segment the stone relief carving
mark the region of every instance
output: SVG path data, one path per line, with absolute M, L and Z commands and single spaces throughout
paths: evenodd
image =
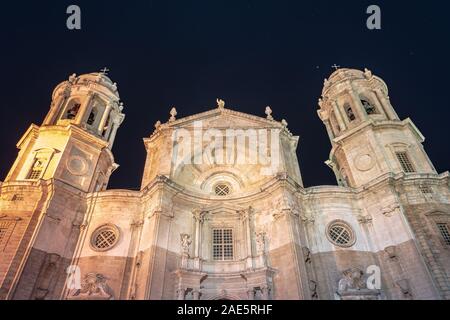
M 379 290 L 372 290 L 367 288 L 366 280 L 364 272 L 361 269 L 352 267 L 342 272 L 343 277 L 339 280 L 338 285 L 337 295 L 343 300 L 376 300 L 379 298 L 380 294 Z
M 259 255 L 263 255 L 265 252 L 266 236 L 266 232 L 264 231 L 260 231 L 256 233 L 256 244 L 257 254 Z
M 94 273 L 89 273 L 85 275 L 81 284 L 81 289 L 76 289 L 69 294 L 69 299 L 87 299 L 112 300 L 114 299 L 111 288 L 107 284 L 107 278 L 100 274 Z
M 311 223 L 312 225 L 315 221 L 314 216 L 310 213 L 304 212 L 298 216 L 300 217 L 300 218 L 302 222 L 307 223 Z
M 362 224 L 368 224 L 372 222 L 373 218 L 369 215 L 362 215 L 362 214 L 357 217 L 358 222 Z
M 360 171 L 367 171 L 373 168 L 375 164 L 375 161 L 371 155 L 366 153 L 367 154 L 361 154 L 355 157 L 354 160 L 355 167 Z
M 305 263 L 311 263 L 311 253 L 310 249 L 306 247 L 302 247 L 303 254 Z
M 287 213 L 289 213 L 295 216 L 299 216 L 300 214 L 296 204 L 294 200 L 289 197 L 285 196 L 283 196 L 278 200 L 276 206 L 277 210 L 278 211 L 273 214 L 273 218 L 276 220 L 283 216 Z
M 341 293 L 352 291 L 358 291 L 356 290 L 366 289 L 366 284 L 364 280 L 364 272 L 361 270 L 357 268 L 351 268 L 344 271 L 343 272 L 343 278 L 340 279 L 338 285 L 338 292 Z
M 389 205 L 385 207 L 381 208 L 381 212 L 384 216 L 388 217 L 392 217 L 395 214 L 400 212 L 400 205 L 396 203 Z
M 192 243 L 191 236 L 188 234 L 181 234 L 180 236 L 181 240 L 181 244 L 182 254 L 185 255 L 189 255 L 189 251 L 191 243 Z

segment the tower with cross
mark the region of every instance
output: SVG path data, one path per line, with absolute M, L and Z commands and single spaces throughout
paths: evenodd
M 323 91 L 320 105 L 319 116 L 326 126 L 333 148 L 330 158 L 327 163 L 333 170 L 340 184 L 353 187 L 359 187 L 385 174 L 391 173 L 410 172 L 435 173 L 435 170 L 422 146 L 423 138 L 421 134 L 408 118 L 401 122 L 389 100 L 386 84 L 380 78 L 359 70 L 347 69 L 340 69 L 345 71 L 339 78 L 330 77 Z M 332 68 L 336 69 L 340 67 L 335 64 Z

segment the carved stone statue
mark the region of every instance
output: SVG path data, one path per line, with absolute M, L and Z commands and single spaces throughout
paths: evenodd
M 217 104 L 219 109 L 224 109 L 225 105 L 225 102 L 221 99 L 217 98 L 219 99 L 216 99 Z
M 273 120 L 272 113 L 273 112 L 271 108 L 269 107 L 271 106 L 267 106 L 265 110 L 265 114 L 266 114 L 268 120 Z
M 159 129 L 161 125 L 161 121 L 158 120 L 155 124 L 156 125 L 154 125 L 156 130 L 158 130 Z
M 183 254 L 188 255 L 189 253 L 189 249 L 192 242 L 191 237 L 190 235 L 186 234 L 182 234 L 180 235 L 181 239 L 181 244 L 182 252 Z
M 177 111 L 175 107 L 173 107 L 170 112 L 171 118 L 170 116 L 169 122 L 172 122 L 176 120 L 177 112 Z
M 75 289 L 69 296 L 69 298 L 74 299 L 91 299 L 110 300 L 114 299 L 113 295 L 109 287 L 106 282 L 107 278 L 100 274 L 94 273 L 89 273 L 85 275 L 85 276 L 81 285 L 81 289 Z
M 70 76 L 69 77 L 69 83 L 74 84 L 76 80 L 77 75 L 75 73 Z
M 366 78 L 367 79 L 373 78 L 371 77 L 373 76 L 371 71 L 366 68 L 364 70 L 364 74 Z
M 320 98 L 318 100 L 318 104 L 321 109 L 323 105 L 323 100 Z

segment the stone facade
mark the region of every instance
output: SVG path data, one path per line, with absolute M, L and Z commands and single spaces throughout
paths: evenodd
M 338 185 L 304 188 L 296 154 L 298 138 L 289 131 L 287 121 L 275 121 L 269 106 L 264 118 L 229 110 L 221 99 L 211 111 L 179 119 L 174 107 L 166 123 L 157 122 L 153 134 L 144 140 L 147 157 L 140 191 L 106 189 L 109 177 L 117 167 L 111 150 L 117 130 L 124 119 L 117 87 L 103 72 L 73 76 L 55 88 L 50 110 L 42 125 L 31 125 L 18 144 L 19 154 L 4 182 L 0 184 L 0 299 L 71 299 L 75 300 L 150 299 L 206 300 L 213 299 L 339 299 L 450 299 L 450 193 L 448 172 L 439 175 L 422 147 L 424 138 L 410 119 L 400 120 L 390 102 L 386 84 L 368 70 L 338 69 L 325 82 L 318 113 L 328 132 L 332 147 L 327 164 L 336 174 Z

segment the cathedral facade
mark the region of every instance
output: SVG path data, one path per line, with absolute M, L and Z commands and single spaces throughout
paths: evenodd
M 157 122 L 153 134 L 144 139 L 147 156 L 140 190 L 108 190 L 109 177 L 117 168 L 112 151 L 116 134 L 125 117 L 116 84 L 103 72 L 70 77 L 55 88 L 49 112 L 40 126 L 32 124 L 17 144 L 18 156 L 4 182 L 0 182 L 0 299 L 139 300 L 171 299 L 186 300 L 234 299 L 239 300 L 291 299 L 296 300 L 329 300 L 450 299 L 450 181 L 448 172 L 438 174 L 422 145 L 424 137 L 410 119 L 400 120 L 391 104 L 386 84 L 368 70 L 338 69 L 325 81 L 318 113 L 329 135 L 331 150 L 327 164 L 336 175 L 337 185 L 304 188 L 296 153 L 299 138 L 289 131 L 287 120 L 276 121 L 268 106 L 264 118 L 230 110 L 221 99 L 212 110 L 179 119 L 174 107 L 167 122 Z

